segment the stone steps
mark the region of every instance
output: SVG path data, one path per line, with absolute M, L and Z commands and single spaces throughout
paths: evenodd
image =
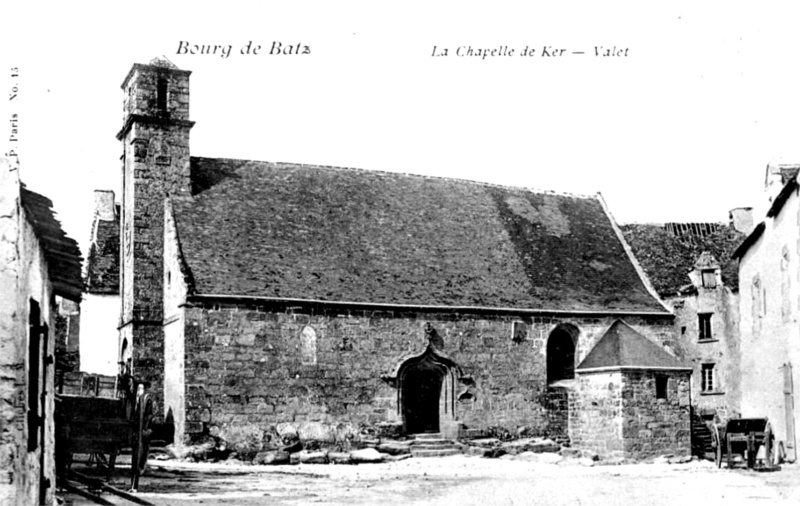
M 414 450 L 437 450 L 444 449 L 457 448 L 457 446 L 450 442 L 446 443 L 438 444 L 412 444 L 409 449 L 413 451 Z
M 462 450 L 454 441 L 443 438 L 439 433 L 425 433 L 414 435 L 415 439 L 411 442 L 410 449 L 411 455 L 415 457 L 425 458 L 430 457 L 441 457 L 461 454 Z
M 418 458 L 440 457 L 458 455 L 462 453 L 460 449 L 456 448 L 442 449 L 418 449 L 412 448 L 411 455 Z
M 414 434 L 414 438 L 418 441 L 423 440 L 445 440 L 440 433 L 420 433 Z

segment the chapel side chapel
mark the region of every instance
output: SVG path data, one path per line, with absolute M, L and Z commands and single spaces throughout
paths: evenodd
M 533 434 L 569 440 L 571 411 L 582 403 L 575 370 L 599 341 L 624 325 L 625 342 L 645 340 L 634 347 L 663 353 L 657 360 L 628 364 L 628 354 L 604 354 L 605 369 L 647 371 L 636 376 L 637 385 L 670 397 L 649 407 L 672 413 L 657 426 L 664 437 L 627 449 L 614 442 L 612 449 L 635 457 L 666 453 L 689 454 L 687 369 L 662 347 L 673 339 L 673 315 L 661 302 L 637 264 L 601 198 L 549 193 L 453 179 L 286 163 L 195 157 L 190 154 L 189 73 L 168 62 L 157 59 L 146 65 L 135 64 L 124 81 L 123 162 L 120 292 L 121 296 L 120 363 L 131 359 L 135 375 L 150 380 L 167 416 L 174 418 L 177 441 L 190 440 L 226 425 L 265 430 L 282 422 L 315 431 L 315 438 L 343 438 L 357 430 L 394 428 L 406 433 L 438 432 L 448 437 L 496 427 L 529 427 Z M 618 442 L 624 428 L 616 425 L 603 434 L 583 423 L 579 439 L 603 452 L 607 435 Z

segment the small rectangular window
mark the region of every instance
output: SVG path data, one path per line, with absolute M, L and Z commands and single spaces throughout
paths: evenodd
M 716 274 L 715 270 L 712 269 L 708 270 L 704 270 L 701 272 L 702 276 L 702 283 L 703 287 L 708 288 L 714 288 L 717 286 L 716 279 Z
M 657 375 L 655 379 L 656 379 L 656 399 L 667 399 L 667 395 L 668 377 L 661 375 Z
M 520 321 L 516 321 L 512 323 L 512 340 L 516 343 L 522 343 L 527 339 L 527 335 L 528 327 L 526 323 Z
M 167 107 L 167 91 L 168 89 L 166 80 L 162 78 L 158 80 L 157 85 L 157 109 L 161 111 L 166 111 Z
M 703 313 L 698 315 L 699 340 L 707 340 L 712 339 L 711 313 Z
M 715 389 L 715 383 L 714 364 L 702 364 L 701 369 L 701 388 L 702 392 L 713 392 Z

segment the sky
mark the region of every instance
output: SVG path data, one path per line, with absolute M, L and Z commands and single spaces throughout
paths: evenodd
M 0 84 L 9 98 L 15 86 L 17 98 L 3 101 L 0 125 L 0 153 L 16 150 L 21 178 L 28 187 L 51 198 L 67 233 L 86 247 L 89 238 L 95 188 L 119 191 L 121 146 L 115 137 L 122 125 L 122 82 L 132 65 L 163 56 L 182 69 L 191 70 L 191 155 L 304 163 L 434 175 L 584 195 L 601 193 L 618 223 L 649 222 L 726 221 L 730 208 L 760 205 L 766 164 L 800 162 L 799 30 L 795 27 L 795 8 L 790 2 L 351 2 L 185 2 L 144 0 L 135 2 L 18 2 L 0 7 L 5 26 L 0 38 Z M 203 45 L 231 47 L 229 54 L 181 54 L 181 48 Z M 284 49 L 308 46 L 310 54 L 268 54 L 276 42 Z M 463 55 L 469 48 L 514 54 L 483 57 Z M 241 54 L 247 44 L 261 47 L 260 54 Z M 619 56 L 595 56 L 610 49 Z M 15 125 L 17 141 L 8 141 Z

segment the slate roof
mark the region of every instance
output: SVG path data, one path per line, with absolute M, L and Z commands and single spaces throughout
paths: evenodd
M 621 320 L 616 320 L 576 369 L 576 371 L 606 368 L 671 369 L 680 369 L 691 370 L 692 368 L 683 364 L 674 357 Z
M 96 232 L 88 255 L 86 277 L 86 289 L 88 293 L 105 294 L 119 294 L 120 254 L 119 256 L 120 241 L 119 220 L 108 221 L 96 219 Z
M 80 301 L 83 288 L 81 276 L 81 265 L 82 259 L 78 243 L 66 235 L 56 217 L 52 208 L 53 204 L 51 200 L 22 186 L 20 190 L 21 203 L 27 219 L 31 224 L 42 249 L 47 264 L 49 277 L 55 294 L 73 301 Z
M 191 157 L 193 198 L 173 201 L 181 250 L 190 273 L 191 293 L 364 303 L 580 311 L 668 313 L 662 305 L 648 292 L 625 251 L 599 198 L 558 195 L 460 180 L 393 173 L 292 164 Z
M 704 227 L 704 233 L 676 233 L 660 225 L 650 224 L 628 224 L 620 227 L 635 256 L 656 290 L 662 296 L 673 296 L 678 294 L 691 282 L 688 274 L 695 269 L 695 263 L 704 251 L 711 253 L 720 263 L 723 282 L 731 289 L 738 290 L 738 263 L 730 258 L 736 249 L 746 236 L 729 226 L 720 225 L 716 228 Z

